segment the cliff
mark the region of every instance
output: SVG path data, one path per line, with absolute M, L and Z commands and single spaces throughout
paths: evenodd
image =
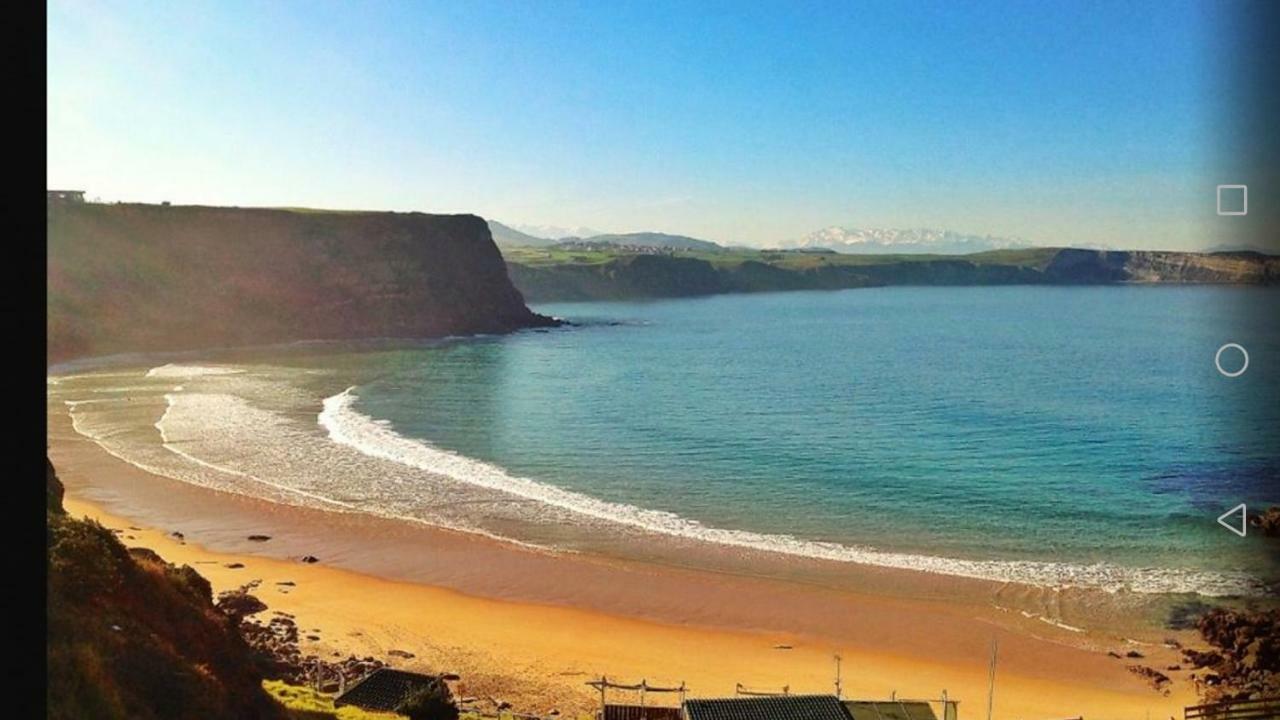
M 1044 273 L 1051 281 L 1071 283 L 1144 283 L 1201 284 L 1274 284 L 1280 280 L 1280 258 L 1253 252 L 1194 253 L 1159 251 L 1107 251 L 1064 249 L 1057 251 Z
M 587 300 L 691 296 L 724 293 L 853 288 L 890 285 L 1127 284 L 1274 284 L 1280 281 L 1280 257 L 1247 252 L 1209 254 L 1147 251 L 1107 251 L 1049 248 L 998 251 L 956 256 L 926 256 L 850 255 L 765 251 L 729 251 L 714 253 L 653 252 L 644 254 L 590 250 L 516 248 L 507 250 L 508 271 L 514 283 L 530 301 Z
M 477 216 L 143 205 L 61 204 L 48 206 L 47 356 L 50 362 L 121 352 L 186 350 L 295 341 L 501 333 L 554 322 L 531 312 L 511 283 L 485 221 Z

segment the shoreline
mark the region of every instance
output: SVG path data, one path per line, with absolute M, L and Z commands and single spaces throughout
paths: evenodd
M 321 640 L 304 649 L 322 654 L 386 655 L 391 648 L 411 652 L 413 660 L 390 658 L 402 667 L 460 673 L 468 695 L 500 697 L 526 712 L 589 712 L 597 696 L 581 683 L 598 675 L 666 683 L 688 682 L 693 696 L 731 696 L 735 683 L 764 688 L 790 686 L 793 692 L 831 692 L 834 652 L 845 657 L 844 688 L 850 697 L 937 697 L 943 689 L 972 708 L 985 702 L 989 642 L 996 637 L 1000 647 L 996 717 L 1173 714 L 1196 699 L 1185 673 L 1173 673 L 1167 698 L 1125 667 L 1140 663 L 1160 670 L 1181 660 L 1150 634 L 1129 641 L 1147 657 L 1136 662 L 1107 657 L 1107 648 L 1124 650 L 1124 637 L 1074 632 L 1015 609 L 1043 591 L 881 568 L 859 568 L 838 588 L 789 579 L 531 550 L 479 536 L 369 516 L 308 510 L 200 488 L 142 472 L 74 432 L 66 413 L 49 413 L 49 455 L 67 487 L 69 511 L 100 518 L 129 544 L 150 547 L 170 562 L 192 565 L 221 592 L 260 579 L 259 595 L 271 610 L 295 614 L 300 629 L 319 628 Z M 305 554 L 321 558 L 315 566 L 297 562 Z M 1162 636 L 1191 640 L 1189 633 L 1161 632 Z M 248 541 L 250 534 L 271 535 L 267 542 Z

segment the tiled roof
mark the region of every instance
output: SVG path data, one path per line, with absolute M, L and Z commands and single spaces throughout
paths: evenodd
M 435 677 L 404 671 L 387 668 L 379 668 L 335 699 L 335 706 L 352 705 L 368 710 L 387 711 L 395 711 L 409 694 L 436 681 Z
M 720 699 L 689 699 L 684 704 L 687 720 L 850 720 L 850 716 L 841 701 L 833 695 L 785 695 L 779 696 L 730 698 Z
M 680 708 L 670 707 L 605 704 L 602 720 L 681 720 L 682 716 Z

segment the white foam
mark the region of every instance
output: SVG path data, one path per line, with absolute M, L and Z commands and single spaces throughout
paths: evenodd
M 193 463 L 211 470 L 265 485 L 279 491 L 294 494 L 328 505 L 348 510 L 355 509 L 353 505 L 339 501 L 311 492 L 267 479 L 223 465 L 207 461 L 183 450 L 178 443 L 171 442 L 166 433 L 165 426 L 166 419 L 175 406 L 175 400 L 179 395 L 171 393 L 165 395 L 167 406 L 165 412 L 154 426 L 160 434 L 162 445 L 165 449 Z
M 595 523 L 608 523 L 654 533 L 733 547 L 808 558 L 928 572 L 1002 582 L 1017 582 L 1046 587 L 1092 587 L 1114 592 L 1173 593 L 1193 592 L 1209 596 L 1258 595 L 1266 588 L 1247 574 L 1163 568 L 1130 568 L 1101 563 L 1087 565 L 1037 561 L 972 560 L 899 553 L 779 535 L 711 527 L 673 513 L 606 501 L 507 472 L 503 468 L 398 435 L 390 426 L 354 410 L 354 387 L 325 399 L 317 420 L 333 441 L 371 456 L 446 477 L 459 482 L 531 500 Z
M 244 372 L 242 369 L 222 366 L 204 365 L 187 365 L 172 363 L 152 368 L 146 372 L 146 377 L 171 378 L 193 378 L 197 377 L 239 374 Z

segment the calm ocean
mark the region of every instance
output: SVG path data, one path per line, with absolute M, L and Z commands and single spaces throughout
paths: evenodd
M 1252 593 L 1279 576 L 1273 543 L 1227 533 L 1214 518 L 1241 501 L 1255 507 L 1280 503 L 1280 460 L 1273 445 L 1280 408 L 1256 401 L 1275 380 L 1280 340 L 1255 321 L 1259 305 L 1280 312 L 1280 294 L 1273 290 L 1206 287 L 899 287 L 655 301 L 559 304 L 534 308 L 576 322 L 576 328 L 410 346 L 289 348 L 226 361 L 169 361 L 138 372 L 115 370 L 50 380 L 50 401 L 71 409 L 78 430 L 130 462 L 179 479 L 285 501 L 404 517 L 544 546 L 598 550 L 651 537 L 1052 585 L 1076 584 L 1157 592 Z M 1214 370 L 1214 352 L 1227 341 L 1242 344 L 1252 356 L 1248 373 L 1230 380 Z

